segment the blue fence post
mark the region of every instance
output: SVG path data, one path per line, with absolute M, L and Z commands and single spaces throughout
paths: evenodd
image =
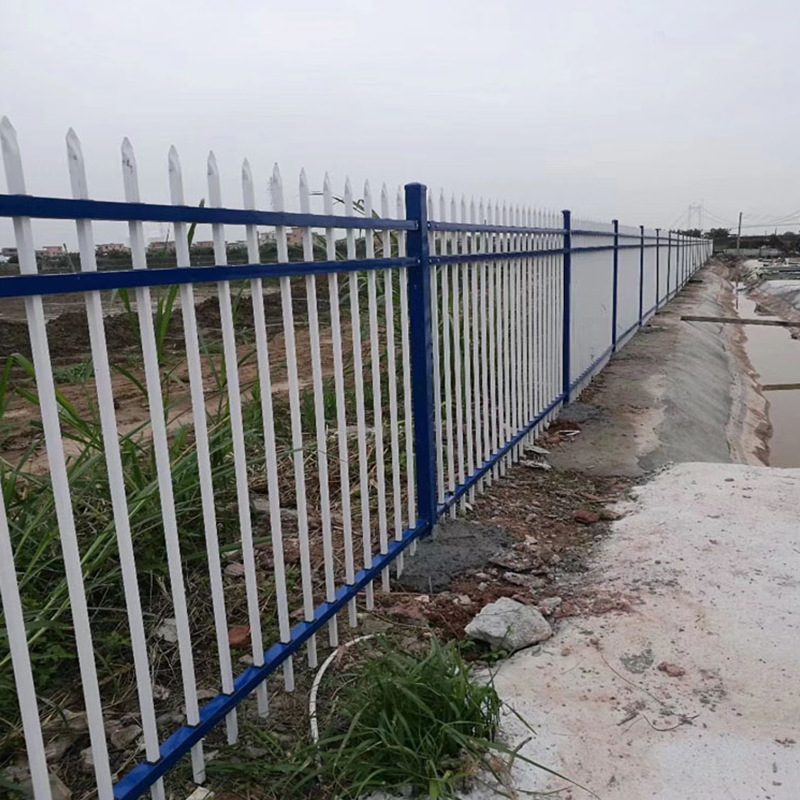
M 414 443 L 416 467 L 416 485 L 419 519 L 434 525 L 438 517 L 436 463 L 434 437 L 434 386 L 433 382 L 431 300 L 431 271 L 429 245 L 426 186 L 418 183 L 405 185 L 406 219 L 417 221 L 417 229 L 407 232 L 407 255 L 418 260 L 416 265 L 408 268 L 409 319 L 412 380 L 412 400 L 414 423 Z
M 613 284 L 612 307 L 612 352 L 616 352 L 617 346 L 618 306 L 618 285 L 619 263 L 619 223 L 616 219 L 612 221 L 613 229 L 613 249 L 612 253 L 613 263 Z
M 643 317 L 644 279 L 644 226 L 640 225 L 640 246 L 639 285 L 639 327 L 642 327 Z
M 660 228 L 656 228 L 656 249 L 655 247 L 656 259 L 656 302 L 655 306 L 657 311 L 660 307 Z
M 562 327 L 562 388 L 563 404 L 567 405 L 570 401 L 571 369 L 570 351 L 571 347 L 571 257 L 572 253 L 571 210 L 562 210 L 564 234 L 563 239 L 563 304 Z

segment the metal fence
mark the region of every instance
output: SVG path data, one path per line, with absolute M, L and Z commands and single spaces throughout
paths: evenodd
M 299 182 L 299 212 L 287 212 L 278 167 L 269 180 L 272 211 L 257 210 L 255 181 L 246 161 L 242 170 L 242 208 L 224 206 L 216 160 L 208 157 L 208 207 L 186 206 L 178 153 L 169 151 L 168 175 L 172 206 L 141 203 L 133 148 L 124 141 L 121 176 L 126 202 L 90 201 L 80 144 L 73 132 L 66 137 L 72 200 L 27 195 L 15 132 L 6 119 L 0 128 L 9 195 L 0 195 L 0 216 L 13 218 L 20 274 L 0 278 L 0 299 L 23 298 L 30 340 L 31 383 L 46 459 L 45 481 L 4 460 L 0 528 L 0 580 L 5 628 L 0 658 L 12 665 L 35 796 L 47 800 L 50 792 L 32 653 L 50 634 L 40 612 L 23 606 L 30 577 L 31 539 L 44 536 L 50 519 L 63 565 L 55 578 L 50 623 L 69 608 L 99 798 L 164 797 L 163 776 L 188 755 L 196 782 L 205 780 L 203 738 L 224 721 L 228 742 L 236 742 L 239 706 L 253 694 L 260 715 L 268 715 L 267 678 L 282 667 L 285 690 L 294 688 L 293 661 L 301 652 L 314 668 L 319 647 L 337 647 L 340 624 L 358 626 L 357 597 L 371 610 L 376 590 L 390 591 L 389 566 L 401 572 L 407 549 L 504 473 L 531 440 L 658 308 L 670 300 L 710 255 L 710 242 L 657 231 L 573 220 L 569 212 L 542 212 L 494 203 L 434 200 L 423 185 L 411 183 L 392 200 L 384 186 L 377 209 L 367 185 L 356 200 L 348 182 L 339 198 L 326 178 L 321 192 L 312 192 L 303 173 Z M 102 679 L 93 632 L 104 625 L 91 563 L 101 540 L 110 555 L 129 637 L 143 747 L 140 765 L 125 768 L 108 749 Z M 83 296 L 91 353 L 89 406 L 97 428 L 86 433 L 55 378 L 45 305 L 55 296 L 75 293 Z M 79 243 L 80 272 L 38 275 L 31 219 L 74 219 Z M 125 222 L 131 242 L 132 269 L 97 271 L 92 225 L 97 220 Z M 123 299 L 137 353 L 122 364 L 106 340 L 108 293 Z M 143 222 L 174 225 L 177 267 L 149 269 Z M 157 719 L 160 684 L 173 674 L 185 706 L 185 724 L 165 734 Z M 215 266 L 192 267 L 188 231 L 195 223 L 212 225 Z M 119 421 L 120 376 L 139 389 L 145 420 L 129 429 Z M 215 697 L 201 706 L 195 654 L 214 651 Z M 207 285 L 216 288 L 215 347 L 199 316 L 195 290 Z M 228 630 L 236 623 L 248 629 L 249 663 L 237 677 Z M 182 330 L 166 356 L 163 327 L 169 286 Z M 229 231 L 245 231 L 249 264 L 227 266 Z M 175 643 L 156 665 L 153 644 L 167 615 Z M 143 596 L 153 582 L 152 552 L 163 554 L 165 580 L 156 598 Z M 276 260 L 263 264 L 258 229 L 275 230 Z M 302 230 L 302 261 L 290 261 L 287 229 Z M 31 531 L 31 497 L 40 515 Z M 197 632 L 204 613 L 210 627 Z

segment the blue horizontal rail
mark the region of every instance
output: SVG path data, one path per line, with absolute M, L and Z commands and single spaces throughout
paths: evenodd
M 405 530 L 402 540 L 392 542 L 385 553 L 374 557 L 372 567 L 357 572 L 354 582 L 339 589 L 333 602 L 326 602 L 316 608 L 313 621 L 303 621 L 292 629 L 289 642 L 274 644 L 264 655 L 265 665 L 247 668 L 234 682 L 234 691 L 229 694 L 221 694 L 206 704 L 200 711 L 200 722 L 194 726 L 183 726 L 160 746 L 160 758 L 156 763 L 140 763 L 114 786 L 114 800 L 134 800 L 142 795 L 160 778 L 167 774 L 193 746 L 206 736 L 289 658 L 294 654 L 319 630 L 382 573 L 413 541 L 430 533 L 433 524 L 428 521 L 420 521 L 414 528 Z
M 400 258 L 240 265 L 117 270 L 61 274 L 16 275 L 0 278 L 0 297 L 18 297 L 138 288 L 148 286 L 165 286 L 195 283 L 224 282 L 262 278 L 275 278 L 388 269 L 408 268 L 417 264 L 417 260 L 409 257 Z
M 428 229 L 434 231 L 490 233 L 532 234 L 551 235 L 565 235 L 565 230 L 561 228 L 534 227 L 463 223 L 430 220 L 428 224 Z
M 70 199 L 22 195 L 0 194 L 0 217 L 27 217 L 39 219 L 83 219 L 109 221 L 179 222 L 205 224 L 258 225 L 263 226 L 390 230 L 409 231 L 418 229 L 417 222 L 413 220 L 332 215 L 323 215 L 239 209 Z

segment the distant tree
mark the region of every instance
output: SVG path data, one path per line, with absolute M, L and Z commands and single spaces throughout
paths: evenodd
M 697 228 L 698 229 L 687 229 L 679 230 L 676 232 L 684 236 L 697 237 L 701 237 L 702 233 L 701 229 Z
M 726 228 L 713 228 L 706 232 L 705 237 L 716 240 L 717 239 L 726 239 L 730 237 L 730 229 Z

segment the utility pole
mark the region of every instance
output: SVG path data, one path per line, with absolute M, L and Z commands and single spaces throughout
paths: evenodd
M 739 216 L 738 224 L 737 241 L 737 245 L 736 249 L 737 253 L 737 257 L 739 256 L 742 221 L 743 212 L 740 211 Z

